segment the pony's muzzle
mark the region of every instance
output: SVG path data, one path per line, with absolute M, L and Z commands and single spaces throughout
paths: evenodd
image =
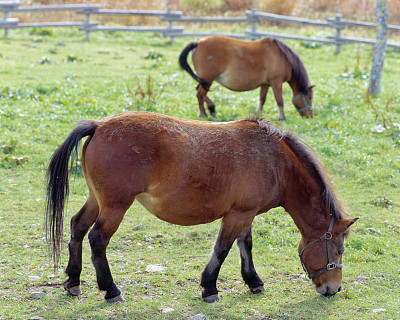
M 316 291 L 320 294 L 326 297 L 334 296 L 334 295 L 342 290 L 342 286 L 341 285 L 337 286 L 333 285 L 330 283 L 327 284 L 319 287 L 316 287 Z

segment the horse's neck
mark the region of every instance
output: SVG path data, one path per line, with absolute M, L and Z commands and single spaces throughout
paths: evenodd
M 288 82 L 288 83 L 290 86 L 293 92 L 293 96 L 297 96 L 300 92 L 298 82 L 292 77 Z
M 291 183 L 286 183 L 287 187 L 285 191 L 285 202 L 283 206 L 290 215 L 303 236 L 307 236 L 311 233 L 318 233 L 319 229 L 322 233 L 326 229 L 330 219 L 326 207 L 325 202 L 322 198 L 322 192 L 320 186 L 314 181 L 312 177 L 307 176 L 299 170 L 293 170 L 298 171 L 291 174 L 292 179 L 293 179 Z

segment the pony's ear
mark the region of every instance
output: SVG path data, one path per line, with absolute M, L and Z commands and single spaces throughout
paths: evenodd
M 338 222 L 338 231 L 341 233 L 345 232 L 348 228 L 356 222 L 359 218 L 357 217 L 358 218 L 350 219 L 339 219 Z
M 311 90 L 313 90 L 315 87 L 315 85 L 310 85 L 309 88 Z

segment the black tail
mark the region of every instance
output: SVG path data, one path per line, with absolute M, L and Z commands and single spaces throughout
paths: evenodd
M 52 250 L 55 269 L 57 267 L 60 259 L 60 250 L 63 232 L 63 217 L 65 201 L 68 196 L 69 192 L 68 170 L 70 158 L 72 154 L 71 165 L 78 156 L 78 146 L 81 139 L 86 136 L 93 135 L 98 125 L 96 121 L 90 120 L 83 120 L 78 125 L 71 133 L 61 146 L 56 150 L 51 159 L 47 171 L 47 201 L 45 223 L 47 239 L 50 243 Z
M 190 51 L 194 50 L 197 47 L 198 43 L 196 42 L 191 42 L 184 48 L 179 57 L 179 63 L 182 68 L 186 71 L 201 85 L 208 85 L 208 82 L 200 77 L 194 73 L 192 69 L 187 62 L 187 57 Z

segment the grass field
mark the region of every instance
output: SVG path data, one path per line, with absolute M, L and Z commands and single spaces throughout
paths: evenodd
M 266 284 L 266 294 L 251 295 L 241 279 L 238 250 L 232 250 L 222 268 L 218 283 L 222 301 L 208 305 L 200 299 L 199 279 L 219 227 L 219 222 L 193 227 L 179 227 L 159 221 L 138 204 L 133 205 L 108 247 L 108 257 L 115 280 L 127 300 L 125 304 L 108 305 L 96 287 L 94 269 L 90 261 L 89 242 L 84 242 L 82 283 L 83 295 L 77 298 L 69 297 L 61 287 L 65 277 L 62 269 L 54 271 L 46 243 L 44 229 L 44 175 L 51 154 L 81 119 L 89 118 L 98 119 L 127 110 L 147 110 L 185 118 L 198 119 L 198 111 L 194 80 L 178 68 L 177 59 L 180 52 L 190 39 L 178 39 L 173 45 L 165 38 L 150 34 L 96 33 L 90 42 L 84 41 L 84 35 L 74 30 L 50 30 L 50 35 L 40 32 L 13 32 L 12 38 L 0 40 L 0 319 L 125 319 L 183 319 L 202 312 L 209 319 L 400 319 L 400 193 L 400 126 L 395 124 L 400 122 L 400 51 L 388 49 L 384 69 L 381 95 L 368 102 L 366 96 L 371 57 L 371 47 L 366 45 L 345 45 L 340 55 L 335 55 L 333 46 L 312 46 L 298 42 L 285 42 L 300 55 L 316 88 L 314 96 L 315 115 L 314 119 L 301 119 L 291 104 L 291 91 L 286 84 L 284 88 L 286 122 L 279 122 L 277 106 L 270 91 L 263 116 L 278 127 L 296 132 L 318 153 L 325 164 L 347 212 L 352 217 L 360 217 L 346 243 L 343 274 L 343 291 L 331 298 L 320 297 L 309 282 L 305 280 L 297 254 L 297 246 L 300 236 L 290 217 L 281 207 L 256 218 L 254 225 L 254 259 L 258 273 Z M 259 91 L 240 93 L 232 92 L 215 83 L 210 94 L 216 104 L 218 121 L 226 121 L 244 118 L 255 113 Z M 87 191 L 84 179 L 78 174 L 71 182 L 71 193 L 68 204 L 62 262 L 65 267 L 68 257 L 69 219 L 84 203 Z M 149 264 L 159 264 L 166 268 L 161 272 L 145 272 Z M 31 298 L 31 293 L 40 291 L 47 294 L 40 300 Z

